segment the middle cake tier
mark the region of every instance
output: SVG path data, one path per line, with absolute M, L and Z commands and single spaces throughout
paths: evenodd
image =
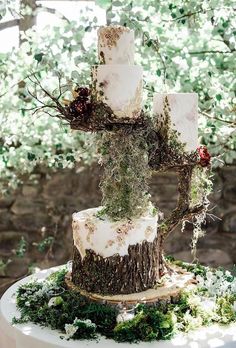
M 142 67 L 135 65 L 99 65 L 93 67 L 92 71 L 93 85 L 93 93 L 98 101 L 101 101 L 110 107 L 115 117 L 120 120 L 125 120 L 138 119 L 140 116 L 142 108 L 142 82 L 143 72 Z

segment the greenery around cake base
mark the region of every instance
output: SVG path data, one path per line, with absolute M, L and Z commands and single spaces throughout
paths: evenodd
M 154 305 L 138 304 L 133 309 L 133 317 L 129 320 L 117 322 L 121 309 L 110 305 L 91 302 L 79 293 L 67 289 L 65 283 L 65 275 L 68 271 L 66 267 L 54 273 L 43 281 L 36 280 L 19 287 L 17 291 L 17 307 L 21 314 L 20 318 L 13 318 L 13 324 L 32 322 L 61 332 L 61 338 L 68 339 L 97 339 L 101 335 L 119 342 L 131 342 L 169 339 L 179 332 L 185 332 L 215 323 L 226 324 L 236 321 L 236 279 L 231 272 L 220 269 L 212 269 L 196 264 L 183 263 L 169 258 L 170 262 L 187 269 L 195 275 L 197 283 L 196 287 L 183 291 L 177 299 L 173 302 L 160 301 Z

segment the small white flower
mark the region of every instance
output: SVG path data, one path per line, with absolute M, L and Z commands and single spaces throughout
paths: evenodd
M 225 276 L 228 277 L 232 277 L 232 275 L 230 271 L 226 270 L 225 272 Z
M 54 307 L 60 305 L 63 301 L 63 299 L 59 296 L 55 297 L 53 297 L 49 300 L 48 305 L 48 307 Z
M 210 280 L 211 278 L 212 280 L 213 275 L 214 274 L 210 271 L 207 271 L 206 274 L 206 279 Z
M 214 300 L 212 299 L 205 299 L 201 302 L 202 308 L 205 310 L 203 311 L 209 312 L 214 311 L 216 307 L 216 304 Z
M 196 279 L 197 281 L 200 286 L 202 286 L 204 283 L 204 278 L 202 276 L 198 275 L 197 274 Z
M 233 305 L 233 309 L 236 313 L 236 301 L 234 301 Z
M 234 294 L 236 294 L 236 281 L 234 280 L 231 284 L 231 292 Z
M 219 278 L 221 278 L 224 274 L 221 270 L 217 270 L 215 273 L 215 275 Z
M 134 318 L 134 314 L 133 310 L 132 312 L 126 311 L 128 310 L 124 310 L 122 311 L 118 314 L 118 315 L 116 319 L 117 323 L 126 321 L 131 320 Z
M 68 339 L 72 337 L 73 337 L 73 336 L 76 332 L 78 329 L 79 328 L 73 325 L 75 324 L 65 324 L 66 338 L 68 338 Z
M 97 324 L 95 324 L 89 319 L 82 320 L 75 318 L 74 322 L 73 323 L 74 326 L 77 326 L 81 323 L 87 324 L 85 325 L 89 327 L 94 327 L 95 329 L 96 325 Z

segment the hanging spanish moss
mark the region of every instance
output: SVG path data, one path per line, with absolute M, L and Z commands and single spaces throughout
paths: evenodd
M 150 173 L 148 162 L 148 154 L 144 131 L 129 132 L 124 129 L 114 132 L 106 132 L 99 134 L 98 149 L 101 156 L 100 161 L 104 169 L 104 174 L 100 185 L 103 196 L 102 203 L 104 207 L 102 213 L 106 214 L 114 220 L 118 220 L 137 217 L 141 216 L 147 209 L 149 205 L 148 183 L 147 183 Z

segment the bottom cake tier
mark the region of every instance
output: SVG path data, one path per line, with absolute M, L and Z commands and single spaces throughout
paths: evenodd
M 100 215 L 101 207 L 89 209 L 73 214 L 73 232 L 74 246 L 72 276 L 73 283 L 82 289 L 91 292 L 103 294 L 128 294 L 143 291 L 153 287 L 159 278 L 161 263 L 161 257 L 158 245 L 159 241 L 157 232 L 158 228 L 158 216 L 151 205 L 147 212 L 139 218 L 135 219 L 119 221 L 112 221 L 108 218 Z

